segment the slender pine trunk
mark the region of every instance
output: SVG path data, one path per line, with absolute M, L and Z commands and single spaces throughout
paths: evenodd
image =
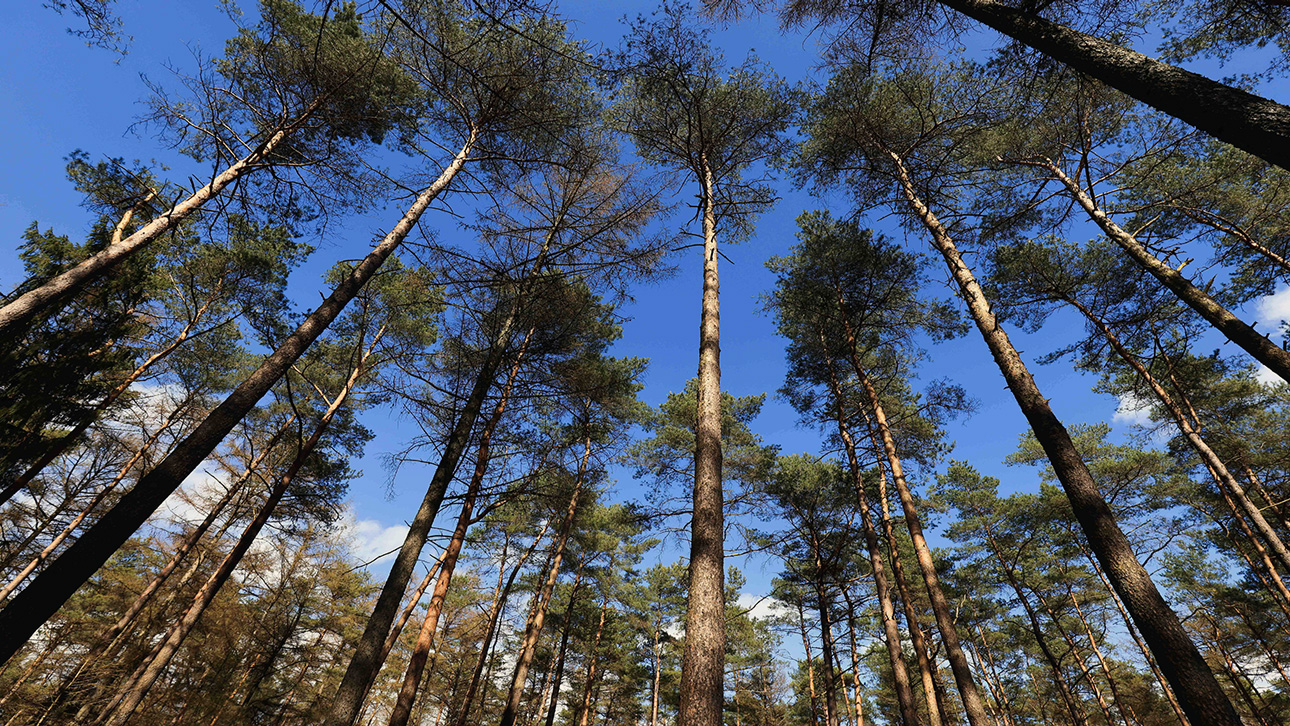
M 1033 431 L 1052 464 L 1089 543 L 1152 650 L 1190 720 L 1208 726 L 1241 726 L 1240 718 L 1178 618 L 1143 568 L 1061 422 L 1057 419 L 1006 334 L 995 319 L 985 295 L 942 224 L 917 195 L 899 156 L 886 149 L 902 191 L 915 215 L 930 233 L 933 243 L 945 259 L 971 315 Z
M 719 287 L 714 188 L 712 175 L 704 158 L 701 185 L 704 267 L 698 374 L 698 403 L 695 448 L 695 472 L 687 605 L 678 715 L 678 726 L 721 726 L 724 703 L 725 625 L 724 583 L 724 512 L 722 484 L 722 437 L 719 327 Z
M 473 130 L 461 150 L 435 181 L 421 193 L 402 218 L 374 249 L 334 288 L 332 292 L 275 351 L 150 472 L 144 475 L 120 501 L 0 611 L 0 662 L 7 662 L 42 624 L 48 621 L 77 589 L 85 582 L 125 543 L 208 456 L 337 317 L 387 259 L 397 249 L 432 202 L 449 186 L 472 152 L 476 136 Z M 383 631 L 370 649 L 373 656 L 384 637 Z M 395 610 L 403 589 L 395 596 Z

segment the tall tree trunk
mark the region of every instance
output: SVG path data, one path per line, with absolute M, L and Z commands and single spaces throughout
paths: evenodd
M 475 504 L 491 459 L 491 443 L 493 434 L 505 411 L 529 341 L 533 332 L 532 327 L 521 344 L 493 412 L 481 433 L 476 456 L 476 465 L 467 489 L 458 520 L 451 539 L 442 557 L 439 577 L 406 669 L 405 676 L 389 720 L 389 726 L 406 726 L 410 717 L 428 655 L 433 645 L 435 632 L 446 596 L 467 531 L 471 523 Z
M 518 574 L 530 555 L 534 552 L 550 525 L 549 519 L 541 531 L 534 539 L 533 543 L 521 556 L 507 578 L 504 585 L 500 585 L 500 571 L 498 592 L 490 609 L 486 635 L 480 649 L 480 653 L 465 695 L 462 699 L 462 710 L 455 722 L 455 726 L 467 726 L 473 700 L 481 682 L 501 614 Z
M 1047 613 L 1057 632 L 1067 644 L 1068 651 L 1093 694 L 1108 726 L 1113 726 L 1113 718 L 1110 707 L 1095 680 L 1091 670 L 1088 666 L 1080 649 L 1073 638 L 1062 625 L 1057 613 L 1045 597 L 1037 589 L 1031 588 Z
M 902 190 L 912 210 L 931 235 L 934 244 L 945 259 L 971 315 L 1033 431 L 1049 459 L 1089 543 L 1152 650 L 1190 720 L 1208 726 L 1241 726 L 1240 718 L 1177 617 L 1142 566 L 1061 422 L 1057 419 L 1006 334 L 993 315 L 985 295 L 942 224 L 917 195 L 899 156 L 887 150 Z
M 119 702 L 105 722 L 106 726 L 123 726 L 133 714 L 159 676 L 165 669 L 195 625 L 218 594 L 270 518 L 300 469 L 313 452 L 333 419 L 365 371 L 366 362 L 382 334 L 378 333 L 353 370 L 344 385 L 331 402 L 310 436 L 302 445 L 288 469 L 277 479 L 266 500 L 232 549 L 194 597 L 192 603 L 183 616 L 170 630 L 158 651 L 135 681 L 126 683 L 122 688 Z
M 905 516 L 905 520 L 933 610 L 969 723 L 973 726 L 990 726 L 985 708 L 959 640 L 950 606 L 940 586 L 931 550 L 924 537 L 920 517 L 906 481 L 890 428 L 876 390 L 861 363 L 854 336 L 848 322 L 846 332 L 853 369 L 865 392 L 893 479 Z
M 242 418 L 250 412 L 277 381 L 334 320 L 403 241 L 432 202 L 444 191 L 466 162 L 477 138 L 473 130 L 460 151 L 434 182 L 420 194 L 402 218 L 374 249 L 335 287 L 331 293 L 276 350 L 151 471 L 143 477 L 119 502 L 0 611 L 0 662 L 6 661 L 125 543 L 206 458 Z M 385 635 L 383 631 L 369 650 L 374 655 Z M 402 596 L 401 588 L 394 600 L 394 610 Z
M 573 527 L 582 488 L 587 477 L 591 451 L 591 436 L 589 420 L 584 418 L 585 433 L 584 453 L 579 466 L 574 487 L 554 549 L 551 566 L 538 594 L 536 607 L 526 626 L 506 702 L 499 720 L 500 726 L 514 726 L 517 720 L 527 674 L 543 627 L 545 612 L 553 593 L 567 542 Z
M 545 726 L 553 726 L 557 714 L 560 697 L 560 691 L 568 644 L 572 628 L 572 615 L 583 572 L 583 563 L 580 563 L 577 576 L 570 592 L 568 608 L 566 608 L 565 623 L 562 633 L 552 679 L 553 684 L 550 703 L 547 709 L 545 719 Z
M 861 670 L 858 654 L 854 617 L 855 609 L 844 587 L 843 595 L 848 607 L 848 631 L 853 678 L 853 687 L 855 726 L 864 726 L 863 699 L 862 701 L 863 687 L 860 674 Z
M 1184 435 L 1189 444 L 1214 475 L 1220 489 L 1226 489 L 1252 523 L 1283 567 L 1290 571 L 1290 552 L 1257 506 L 1250 499 L 1243 488 L 1224 463 L 1203 438 L 1181 407 L 1142 362 L 1126 348 L 1111 328 L 1087 307 L 1072 297 L 1065 297 L 1066 301 L 1078 310 L 1096 327 L 1120 358 L 1133 369 L 1140 379 L 1149 386 L 1163 407 L 1168 412 Z M 1290 600 L 1290 593 L 1273 567 L 1271 576 L 1279 585 L 1282 596 Z
M 1078 601 L 1073 590 L 1068 592 L 1089 643 L 1093 650 L 1117 706 L 1120 710 L 1126 726 L 1132 726 L 1131 721 L 1138 721 L 1127 700 L 1122 698 L 1111 670 L 1104 656 L 1093 630 Z
M 799 601 L 798 605 L 799 617 L 799 626 L 803 644 L 807 669 L 808 683 L 808 691 L 810 700 L 811 720 L 812 726 L 819 726 L 819 704 L 817 692 L 814 665 L 810 647 L 810 640 L 806 626 L 803 606 Z
M 598 625 L 590 649 L 585 686 L 582 700 L 578 726 L 590 726 L 592 721 L 593 703 L 593 693 L 596 680 L 600 646 L 610 600 L 607 592 L 603 599 L 599 614 Z
M 695 471 L 688 592 L 678 718 L 678 726 L 721 726 L 724 703 L 725 610 L 724 599 L 724 521 L 722 481 L 722 441 L 719 324 L 719 278 L 713 179 L 705 157 L 702 162 L 701 195 L 704 246 L 703 287 L 699 350 L 697 420 L 695 446 Z
M 1039 17 L 1033 13 L 992 0 L 939 0 L 942 4 L 978 21 L 1130 96 L 1271 164 L 1290 169 L 1290 109 L 1283 105 L 1181 68 L 1156 60 L 1132 50 Z
M 73 297 L 88 284 L 111 271 L 114 267 L 179 225 L 182 221 L 243 176 L 264 165 L 265 160 L 321 107 L 324 99 L 318 98 L 298 116 L 274 130 L 247 155 L 213 177 L 211 181 L 125 238 L 120 240 L 22 295 L 0 308 L 0 343 L 6 344 L 20 333 L 22 327 L 40 313 Z
M 1105 214 L 1079 184 L 1070 178 L 1050 159 L 1034 162 L 1020 162 L 1029 165 L 1044 168 L 1067 189 L 1068 193 L 1100 228 L 1114 242 L 1141 268 L 1149 273 L 1225 336 L 1286 381 L 1290 383 L 1290 351 L 1286 351 L 1229 311 L 1210 295 L 1194 285 L 1177 270 L 1155 257 L 1130 234 L 1121 228 Z
M 836 425 L 845 450 L 856 496 L 856 505 L 860 512 L 864 538 L 878 597 L 888 658 L 893 670 L 893 680 L 902 721 L 907 726 L 916 726 L 920 723 L 901 645 L 899 631 L 884 562 L 866 493 L 855 442 L 842 411 L 843 393 L 831 359 L 829 365 L 830 381 L 835 401 Z

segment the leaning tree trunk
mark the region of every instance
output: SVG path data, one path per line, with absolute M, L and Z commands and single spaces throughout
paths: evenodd
M 129 720 L 152 686 L 165 669 L 195 625 L 218 594 L 274 512 L 300 469 L 313 452 L 335 416 L 365 371 L 367 360 L 380 337 L 379 333 L 363 354 L 344 385 L 331 402 L 307 441 L 303 443 L 287 470 L 279 477 L 264 503 L 232 549 L 194 597 L 193 602 L 181 618 L 171 629 L 157 652 L 136 679 L 121 688 L 119 702 L 105 722 L 106 726 L 122 726 Z
M 1058 476 L 1088 542 L 1153 652 L 1190 720 L 1208 726 L 1241 726 L 1241 719 L 1178 618 L 1142 566 L 1065 429 L 1048 404 L 1004 330 L 999 325 L 979 284 L 962 258 L 947 230 L 917 195 L 900 157 L 886 148 L 904 196 L 916 216 L 930 234 L 934 245 L 945 259 L 971 315 L 1014 396 Z
M 572 531 L 582 489 L 587 477 L 591 451 L 591 433 L 589 421 L 584 421 L 585 435 L 584 450 L 566 512 L 555 544 L 548 573 L 541 586 L 533 613 L 527 622 L 510 685 L 507 700 L 499 720 L 499 726 L 514 726 L 519 715 L 519 709 L 527 676 L 544 623 L 546 610 L 552 597 L 569 537 Z
M 178 226 L 186 218 L 201 209 L 203 205 L 248 173 L 264 165 L 266 159 L 322 106 L 323 99 L 319 98 L 294 119 L 278 128 L 246 156 L 240 159 L 218 174 L 208 183 L 124 239 L 116 240 L 106 248 L 15 299 L 0 308 L 0 342 L 7 344 L 25 325 L 41 312 L 73 297 L 88 284 L 109 272 L 119 264 Z
M 724 703 L 725 611 L 724 598 L 724 525 L 723 514 L 718 259 L 713 181 L 705 158 L 703 162 L 702 193 L 702 218 L 704 242 L 703 286 L 698 378 L 698 404 L 695 449 L 695 469 L 688 596 L 685 623 L 686 636 L 683 653 L 678 718 L 679 726 L 721 726 Z
M 923 534 L 921 520 L 903 472 L 902 464 L 880 399 L 861 362 L 854 335 L 849 323 L 844 321 L 845 332 L 853 370 L 865 393 L 869 409 L 873 415 L 876 432 L 880 439 L 905 516 L 905 521 L 942 639 L 969 722 L 973 726 L 988 726 L 989 720 L 969 665 L 960 643 L 950 605 L 940 585 L 931 550 Z
M 70 431 L 57 439 L 51 447 L 24 472 L 0 490 L 0 504 L 4 503 L 25 487 L 51 463 L 81 439 L 95 421 L 139 379 L 160 361 L 179 348 L 192 334 L 197 322 L 202 318 L 214 301 L 213 297 L 195 311 L 191 319 L 170 342 L 141 363 L 94 406 L 94 410 Z
M 481 433 L 476 456 L 476 465 L 467 489 L 458 520 L 449 543 L 440 561 L 440 573 L 418 636 L 408 663 L 403 681 L 389 720 L 389 726 L 405 726 L 410 718 L 425 666 L 434 641 L 434 637 L 447 593 L 473 514 L 476 501 L 491 459 L 491 443 L 494 432 L 505 411 L 529 341 L 534 331 L 530 329 L 519 349 L 493 412 Z
M 932 663 L 927 642 L 909 589 L 891 516 L 885 469 L 878 467 L 879 497 L 881 505 L 883 530 L 891 557 L 893 575 L 903 607 L 912 645 L 918 662 L 930 726 L 942 726 L 941 708 L 933 671 L 936 666 Z
M 1115 243 L 1141 268 L 1150 274 L 1225 336 L 1275 373 L 1285 381 L 1290 382 L 1290 352 L 1283 349 L 1232 313 L 1206 292 L 1194 285 L 1178 271 L 1151 254 L 1134 236 L 1118 226 L 1076 182 L 1070 178 L 1051 160 L 1045 159 L 1038 162 L 1020 162 L 1027 165 L 1038 166 L 1045 169 L 1064 185 L 1070 195 L 1111 240 Z
M 920 722 L 914 701 L 905 659 L 902 652 L 899 629 L 878 537 L 867 498 L 855 442 L 842 412 L 843 394 L 831 359 L 829 365 L 830 381 L 836 403 L 835 410 L 838 432 L 844 446 L 856 495 L 856 506 L 860 510 L 864 541 L 867 549 L 879 602 L 887 652 L 893 671 L 893 680 L 902 722 L 907 726 L 917 726 Z
M 44 623 L 126 542 L 205 459 L 335 319 L 405 239 L 427 208 L 447 187 L 466 162 L 474 147 L 476 134 L 472 131 L 460 151 L 434 182 L 422 192 L 394 228 L 378 244 L 276 350 L 151 471 L 105 515 L 0 611 L 0 662 L 7 662 Z M 369 654 L 374 655 L 385 635 L 382 631 Z M 403 595 L 401 587 L 394 600 L 394 609 Z
M 461 700 L 462 708 L 454 726 L 467 726 L 473 700 L 481 682 L 500 617 L 518 574 L 530 555 L 534 552 L 550 526 L 549 518 L 543 525 L 543 529 L 534 539 L 533 543 L 521 556 L 507 578 L 505 584 L 501 586 L 501 575 L 499 571 L 499 585 L 496 596 L 490 610 L 484 639 L 480 646 L 480 652 L 465 695 Z
M 380 594 L 324 721 L 324 726 L 350 726 L 355 722 L 364 698 L 382 665 L 378 655 L 426 540 L 449 483 L 453 478 L 488 391 L 491 387 L 513 335 L 513 326 L 525 291 L 521 290 L 497 331 L 471 391 L 445 444 L 439 463 Z M 525 281 L 529 281 L 546 266 L 546 258 L 552 240 L 565 221 L 562 212 L 552 223 Z
M 1290 108 L 1270 100 L 1149 57 L 1116 44 L 1039 17 L 1033 13 L 992 0 L 938 0 L 941 4 L 978 21 L 1130 96 L 1271 164 L 1290 169 Z

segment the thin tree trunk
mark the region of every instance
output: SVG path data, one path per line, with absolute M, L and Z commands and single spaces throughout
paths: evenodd
M 8 582 L 0 591 L 0 601 L 7 599 L 29 575 L 39 567 L 75 530 L 93 511 L 125 478 L 133 467 L 173 424 L 176 418 L 187 406 L 181 404 L 169 413 L 163 423 L 140 447 L 122 467 L 112 481 L 102 487 L 77 515 L 47 544 L 45 548 Z
M 1065 187 L 1070 195 L 1111 240 L 1121 247 L 1138 266 L 1149 273 L 1225 336 L 1286 381 L 1290 382 L 1290 353 L 1251 327 L 1224 307 L 1210 295 L 1194 285 L 1177 270 L 1158 259 L 1139 243 L 1134 236 L 1121 228 L 1105 214 L 1075 181 L 1071 179 L 1051 160 L 1044 159 L 1036 162 L 1024 161 L 1019 163 L 1044 168 Z
M 848 630 L 851 661 L 853 673 L 853 687 L 855 726 L 864 726 L 863 703 L 862 697 L 863 687 L 860 674 L 861 670 L 858 655 L 854 618 L 855 609 L 847 592 L 844 587 L 843 594 L 848 607 Z
M 593 702 L 593 687 L 596 679 L 600 644 L 602 637 L 607 613 L 609 609 L 609 596 L 606 592 L 600 611 L 597 628 L 591 645 L 585 685 L 578 726 L 590 726 Z
M 192 333 L 196 325 L 215 299 L 211 298 L 194 313 L 192 318 L 171 342 L 153 354 L 122 380 L 94 407 L 94 411 L 88 415 L 69 432 L 61 437 L 35 462 L 22 474 L 0 491 L 0 504 L 7 502 L 12 496 L 25 487 L 46 467 L 78 441 L 94 422 L 140 378 L 158 362 L 177 349 Z
M 1087 637 L 1109 686 L 1116 704 L 1120 710 L 1126 726 L 1131 726 L 1130 718 L 1136 721 L 1136 716 L 1132 715 L 1132 710 L 1127 701 L 1121 697 L 1110 668 L 1104 656 L 1092 629 L 1077 599 L 1073 590 L 1068 592 Z
M 552 691 L 550 703 L 546 711 L 545 726 L 553 726 L 557 713 L 560 696 L 560 690 L 568 644 L 572 628 L 572 615 L 583 572 L 583 566 L 580 562 L 579 570 L 569 596 L 570 601 L 566 610 L 565 621 L 554 669 Z
M 1179 620 L 1136 557 L 1131 546 L 1060 421 L 1055 416 L 1005 332 L 997 322 L 980 287 L 944 227 L 917 195 L 899 156 L 888 150 L 901 188 L 912 210 L 928 231 L 954 277 L 971 314 L 1034 433 L 1051 462 L 1092 549 L 1153 651 L 1189 719 L 1207 726 L 1241 726 L 1240 718 Z
M 111 245 L 0 308 L 0 340 L 6 343 L 19 334 L 21 327 L 43 311 L 63 302 L 72 297 L 94 280 L 106 274 L 123 261 L 179 225 L 182 221 L 243 176 L 263 165 L 264 160 L 314 113 L 323 103 L 323 98 L 318 98 L 293 120 L 279 127 L 247 155 L 213 177 L 211 181 L 124 239 Z
M 471 523 L 475 504 L 491 459 L 491 442 L 493 434 L 505 411 L 533 330 L 530 329 L 518 351 L 493 413 L 481 432 L 476 457 L 476 465 L 467 489 L 458 520 L 451 539 L 442 557 L 439 577 L 406 669 L 405 676 L 390 717 L 389 726 L 406 726 L 411 714 L 425 665 L 434 641 L 434 636 L 445 599 L 467 531 Z
M 705 157 L 702 162 L 701 197 L 704 244 L 703 289 L 699 349 L 697 422 L 695 436 L 695 470 L 688 594 L 678 716 L 678 726 L 721 726 L 724 703 L 725 621 L 724 588 L 724 522 L 722 480 L 722 444 L 719 321 L 719 278 L 713 179 Z
M 499 719 L 500 726 L 514 726 L 519 713 L 520 704 L 527 675 L 545 619 L 545 612 L 553 593 L 555 584 L 558 578 L 566 545 L 572 529 L 591 454 L 591 443 L 589 421 L 584 420 L 585 431 L 584 451 L 568 506 L 555 547 L 551 567 L 538 595 L 536 607 L 526 626 L 511 683 L 506 704 Z
M 939 0 L 941 4 L 976 20 L 1136 99 L 1274 165 L 1290 169 L 1290 108 L 1275 102 L 1152 58 L 1132 50 L 1044 19 L 1024 9 L 1008 6 L 994 0 Z
M 331 402 L 308 440 L 303 443 L 290 466 L 278 479 L 258 513 L 248 525 L 236 544 L 195 596 L 192 603 L 181 619 L 171 629 L 156 655 L 152 657 L 138 679 L 123 686 L 120 701 L 105 722 L 106 726 L 123 726 L 132 715 L 157 679 L 165 669 L 197 622 L 218 594 L 270 518 L 301 467 L 313 452 L 333 419 L 364 372 L 367 360 L 382 334 L 378 333 L 353 370 L 342 388 Z
M 1202 460 L 1214 475 L 1219 486 L 1229 492 L 1258 531 L 1284 568 L 1290 571 L 1290 552 L 1258 508 L 1249 498 L 1243 488 L 1219 457 L 1201 436 L 1180 406 L 1138 358 L 1128 351 L 1111 328 L 1087 307 L 1071 296 L 1064 299 L 1078 310 L 1098 329 L 1122 360 L 1134 370 L 1142 381 L 1148 385 Z M 1290 593 L 1274 568 L 1270 571 L 1283 596 L 1290 602 Z
M 904 476 L 903 470 L 885 413 L 874 387 L 861 364 L 849 323 L 846 328 L 853 369 L 866 394 L 900 501 L 905 515 L 905 520 L 923 576 L 927 591 L 953 673 L 971 726 L 988 726 L 988 720 L 980 694 L 961 646 L 949 604 L 940 586 L 931 551 L 922 532 L 921 520 Z
M 899 631 L 879 542 L 864 486 L 861 468 L 854 440 L 842 412 L 843 393 L 831 359 L 829 363 L 830 380 L 836 402 L 835 411 L 837 428 L 845 449 L 862 523 L 863 533 L 878 597 L 888 658 L 893 670 L 893 680 L 902 721 L 907 726 L 915 726 L 920 723 L 901 646 Z
M 899 544 L 895 535 L 890 509 L 885 468 L 878 467 L 879 483 L 879 496 L 881 504 L 883 529 L 891 557 L 893 573 L 904 611 L 913 649 L 918 661 L 930 726 L 941 726 L 942 721 L 940 704 L 937 696 L 933 673 L 933 665 L 930 659 L 928 645 L 917 615 L 907 582 L 899 552 Z
M 480 653 L 465 695 L 462 700 L 462 709 L 454 726 L 467 726 L 472 703 L 481 681 L 501 614 L 518 574 L 530 555 L 535 551 L 550 525 L 549 520 L 544 523 L 542 531 L 535 537 L 532 545 L 525 551 L 511 571 L 504 586 L 499 587 L 497 595 L 490 610 L 486 636 L 481 646 Z
M 263 363 L 208 415 L 206 419 L 92 527 L 0 611 L 0 662 L 6 662 L 146 521 L 202 462 L 342 311 L 408 235 L 432 201 L 444 191 L 469 158 L 476 137 L 473 131 L 454 159 L 414 203 L 381 242 L 335 287 L 333 291 Z M 382 631 L 368 650 L 374 656 L 385 635 Z M 394 600 L 394 610 L 402 596 L 401 587 Z M 386 631 L 394 615 L 384 622 Z M 358 687 L 352 693 L 362 694 Z
M 1187 718 L 1172 689 L 1157 664 L 1153 655 L 1143 639 L 1118 594 L 1107 580 L 1097 559 L 1077 538 L 1073 538 L 1098 577 L 1103 587 L 1110 595 L 1128 631 L 1135 643 L 1178 719 L 1181 726 L 1190 726 Z
M 1068 646 L 1068 650 L 1085 681 L 1093 693 L 1108 726 L 1113 726 L 1113 718 L 1111 710 L 1093 676 L 1077 644 L 1068 632 L 1062 627 L 1058 615 L 1044 596 L 1039 591 L 1031 588 L 1047 613 L 1056 630 Z
M 813 659 L 811 655 L 810 642 L 805 622 L 804 608 L 800 602 L 798 604 L 800 633 L 802 637 L 807 669 L 808 681 L 808 690 L 810 699 L 812 726 L 819 726 L 819 708 Z

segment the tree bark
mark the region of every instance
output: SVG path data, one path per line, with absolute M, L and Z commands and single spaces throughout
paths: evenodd
M 198 592 L 184 615 L 171 629 L 159 649 L 137 679 L 123 686 L 119 702 L 105 722 L 106 726 L 123 726 L 133 714 L 159 676 L 165 669 L 195 625 L 218 594 L 270 518 L 301 467 L 313 452 L 333 419 L 365 371 L 366 362 L 372 351 L 370 346 L 363 354 L 342 388 L 330 403 L 308 440 L 304 442 L 287 470 L 279 477 L 266 500 L 232 549 Z
M 1290 108 L 1275 102 L 1152 58 L 1116 44 L 1039 17 L 1033 13 L 991 0 L 938 0 L 944 5 L 986 25 L 1130 96 L 1271 164 L 1290 169 Z
M 587 427 L 584 445 L 584 454 L 580 463 L 574 487 L 554 549 L 551 566 L 539 592 L 535 609 L 526 626 L 505 706 L 499 720 L 500 726 L 514 726 L 517 720 L 527 674 L 543 627 L 545 612 L 553 593 L 555 584 L 558 578 L 566 545 L 572 529 L 591 454 L 591 443 L 589 421 L 583 421 Z
M 91 282 L 109 272 L 116 266 L 175 227 L 186 218 L 201 209 L 203 205 L 239 179 L 262 165 L 265 159 L 322 105 L 322 98 L 316 100 L 292 121 L 278 128 L 246 156 L 240 159 L 218 174 L 208 183 L 124 239 L 111 245 L 0 308 L 0 343 L 6 344 L 19 334 L 21 327 L 43 311 L 72 297 Z
M 861 363 L 853 335 L 848 324 L 846 329 L 853 369 L 865 392 L 893 479 L 905 516 L 906 527 L 910 534 L 929 598 L 965 710 L 970 726 L 989 726 L 988 717 L 969 665 L 961 647 L 950 606 L 940 586 L 931 551 L 922 532 L 921 520 L 904 476 L 903 470 L 886 416 L 876 391 Z
M 837 428 L 845 449 L 856 495 L 856 506 L 860 511 L 864 537 L 879 601 L 887 652 L 893 671 L 893 680 L 902 721 L 907 726 L 916 726 L 920 723 L 901 645 L 898 626 L 877 533 L 865 491 L 861 469 L 855 443 L 842 411 L 842 391 L 831 359 L 829 363 L 831 384 L 836 404 L 835 408 Z
M 712 175 L 704 156 L 701 183 L 702 222 L 704 242 L 703 290 L 699 348 L 697 420 L 695 446 L 695 470 L 688 593 L 677 726 L 721 726 L 724 703 L 725 623 L 724 586 L 724 521 L 722 479 L 722 437 L 719 326 L 719 284 L 714 192 Z
M 6 662 L 138 529 L 202 462 L 342 311 L 408 235 L 432 201 L 444 191 L 469 158 L 477 136 L 473 131 L 453 160 L 419 196 L 397 224 L 278 348 L 147 475 L 92 527 L 0 611 L 0 662 Z M 374 656 L 384 636 L 383 631 L 369 649 Z M 401 588 L 394 600 L 394 609 L 403 595 Z
M 491 459 L 491 442 L 493 434 L 505 411 L 533 329 L 530 329 L 518 351 L 493 413 L 481 432 L 476 457 L 476 465 L 467 489 L 458 520 L 451 539 L 440 561 L 440 574 L 405 672 L 405 676 L 389 720 L 389 726 L 406 726 L 411 714 L 423 672 L 430 650 L 433 646 L 436 628 L 461 549 L 471 522 L 476 500 Z
M 573 610 L 579 590 L 583 568 L 580 564 L 575 581 L 570 591 L 569 604 L 566 609 L 565 624 L 562 634 L 552 680 L 553 682 L 551 699 L 545 717 L 545 726 L 553 726 L 556 719 L 560 697 L 560 691 L 567 650 L 568 643 L 572 629 L 572 618 Z
M 1141 564 L 1061 422 L 1057 419 L 1004 331 L 998 324 L 980 287 L 942 224 L 918 197 L 899 156 L 886 149 L 905 198 L 946 261 L 972 317 L 1067 494 L 1074 513 L 1092 549 L 1146 639 L 1190 720 L 1208 726 L 1241 726 L 1240 718 L 1190 637 Z
M 1046 159 L 1036 162 L 1019 162 L 1024 164 L 1042 167 L 1062 183 L 1070 195 L 1111 240 L 1117 244 L 1138 266 L 1149 273 L 1226 337 L 1266 366 L 1284 380 L 1290 383 L 1290 351 L 1286 351 L 1229 311 L 1210 295 L 1194 285 L 1178 271 L 1158 259 L 1139 243 L 1134 236 L 1121 228 L 1105 214 L 1075 181 L 1071 179 L 1051 160 Z

